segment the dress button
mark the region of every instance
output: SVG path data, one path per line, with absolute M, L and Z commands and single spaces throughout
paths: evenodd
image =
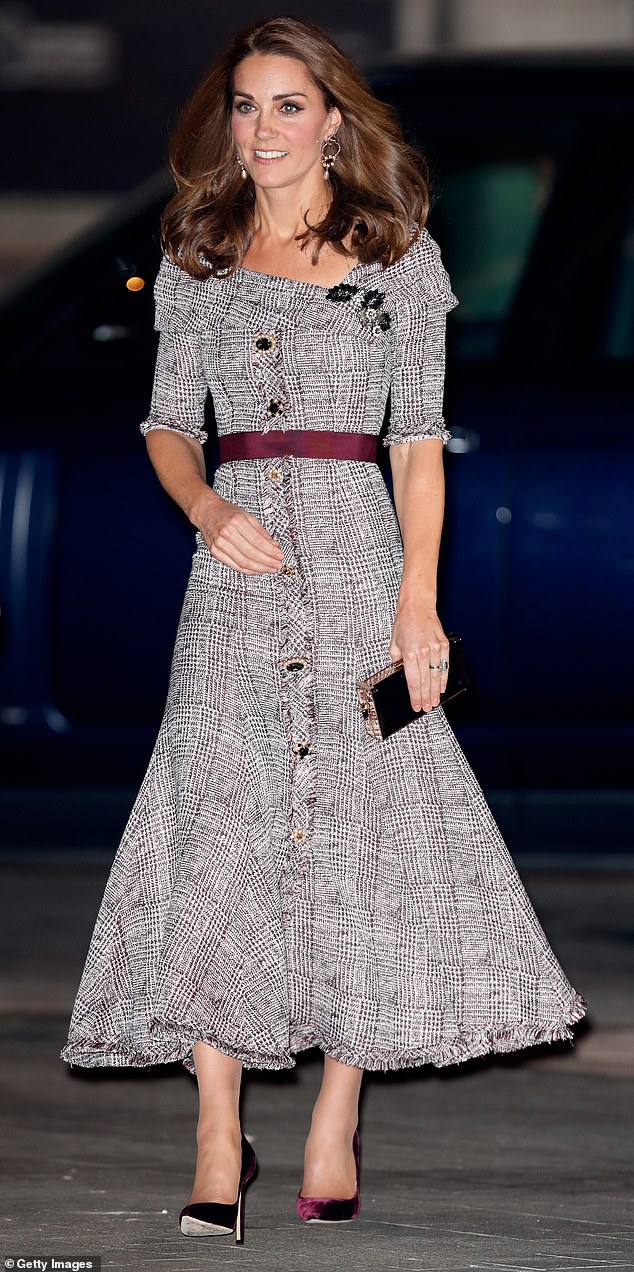
M 308 742 L 301 742 L 295 739 L 293 741 L 293 747 L 297 755 L 302 758 L 308 754 L 312 748 L 312 744 Z
M 269 476 L 271 479 L 276 481 L 280 479 L 281 475 L 281 471 L 275 468 L 269 469 Z
M 282 567 L 283 572 L 288 575 L 293 575 L 295 572 L 295 567 L 286 563 Z
M 300 670 L 306 667 L 307 663 L 306 659 L 302 658 L 287 659 L 284 665 L 286 671 L 295 671 Z
M 258 333 L 254 339 L 255 348 L 260 352 L 271 352 L 275 350 L 277 343 L 275 336 L 271 333 Z
M 281 414 L 284 405 L 282 399 L 274 398 L 268 402 L 268 411 L 270 415 L 274 417 Z
M 293 830 L 292 834 L 292 838 L 297 841 L 304 839 L 304 830 L 302 827 L 298 827 Z

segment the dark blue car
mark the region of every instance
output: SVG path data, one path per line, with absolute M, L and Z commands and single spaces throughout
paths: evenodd
M 438 608 L 445 630 L 461 633 L 474 688 L 446 710 L 503 826 L 521 844 L 540 849 L 548 835 L 571 834 L 565 806 L 571 791 L 593 790 L 591 830 L 619 836 L 632 764 L 634 553 L 632 366 L 634 350 L 634 200 L 632 58 L 499 57 L 396 62 L 368 73 L 376 92 L 397 105 L 409 138 L 424 149 L 433 164 L 437 195 L 428 226 L 441 246 L 460 305 L 449 317 L 446 415 L 453 437 L 445 453 L 447 500 Z M 159 215 L 172 186 L 164 173 L 121 204 L 121 212 L 5 301 L 0 314 L 3 385 L 0 538 L 0 745 L 4 786 L 135 787 L 144 772 L 164 705 L 171 650 L 192 552 L 194 531 L 159 487 L 137 428 L 148 408 L 155 351 L 152 286 L 159 262 Z M 217 459 L 210 401 L 210 441 L 206 448 L 210 477 Z M 391 489 L 388 450 L 380 447 L 383 472 Z

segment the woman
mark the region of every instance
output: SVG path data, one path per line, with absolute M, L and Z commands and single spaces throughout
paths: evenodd
M 404 141 L 391 110 L 373 97 L 354 67 L 321 30 L 295 19 L 278 17 L 241 34 L 199 87 L 172 141 L 171 162 L 178 189 L 163 217 L 163 258 L 155 289 L 159 346 L 150 416 L 141 426 L 158 479 L 196 527 L 196 549 L 176 642 L 166 710 L 150 764 L 108 879 L 62 1056 L 75 1065 L 144 1065 L 180 1059 L 197 1078 L 200 1102 L 196 1180 L 179 1222 L 186 1235 L 241 1231 L 244 1193 L 256 1161 L 238 1120 L 242 1068 L 290 1068 L 299 1049 L 318 1047 L 324 1052 L 323 1083 L 312 1114 L 297 1208 L 302 1219 L 351 1219 L 358 1213 L 358 1101 L 363 1072 L 452 1062 L 572 1035 L 568 1026 L 586 1011 L 547 942 L 479 786 L 438 701 L 447 681 L 449 644 L 436 610 L 436 575 L 444 505 L 442 405 L 445 313 L 457 303 L 435 243 L 425 228 L 428 192 L 423 161 Z M 365 731 L 356 682 L 401 656 L 417 720 L 382 742 Z M 222 449 L 211 489 L 205 481 L 203 408 L 210 387 Z M 396 512 L 375 459 L 389 391 L 392 415 L 382 444 L 390 446 Z

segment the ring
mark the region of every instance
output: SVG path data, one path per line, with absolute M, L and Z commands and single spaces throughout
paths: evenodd
M 430 670 L 442 670 L 440 671 L 448 670 L 448 665 L 449 665 L 447 660 L 443 659 L 440 664 L 436 665 L 429 665 Z

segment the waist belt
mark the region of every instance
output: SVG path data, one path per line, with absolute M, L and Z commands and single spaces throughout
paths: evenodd
M 369 462 L 378 462 L 378 440 L 376 436 L 363 433 L 347 433 L 335 431 L 298 429 L 288 431 L 275 429 L 266 433 L 254 432 L 240 432 L 219 437 L 219 463 L 240 459 L 280 457 L 286 454 L 310 458 L 328 458 Z

